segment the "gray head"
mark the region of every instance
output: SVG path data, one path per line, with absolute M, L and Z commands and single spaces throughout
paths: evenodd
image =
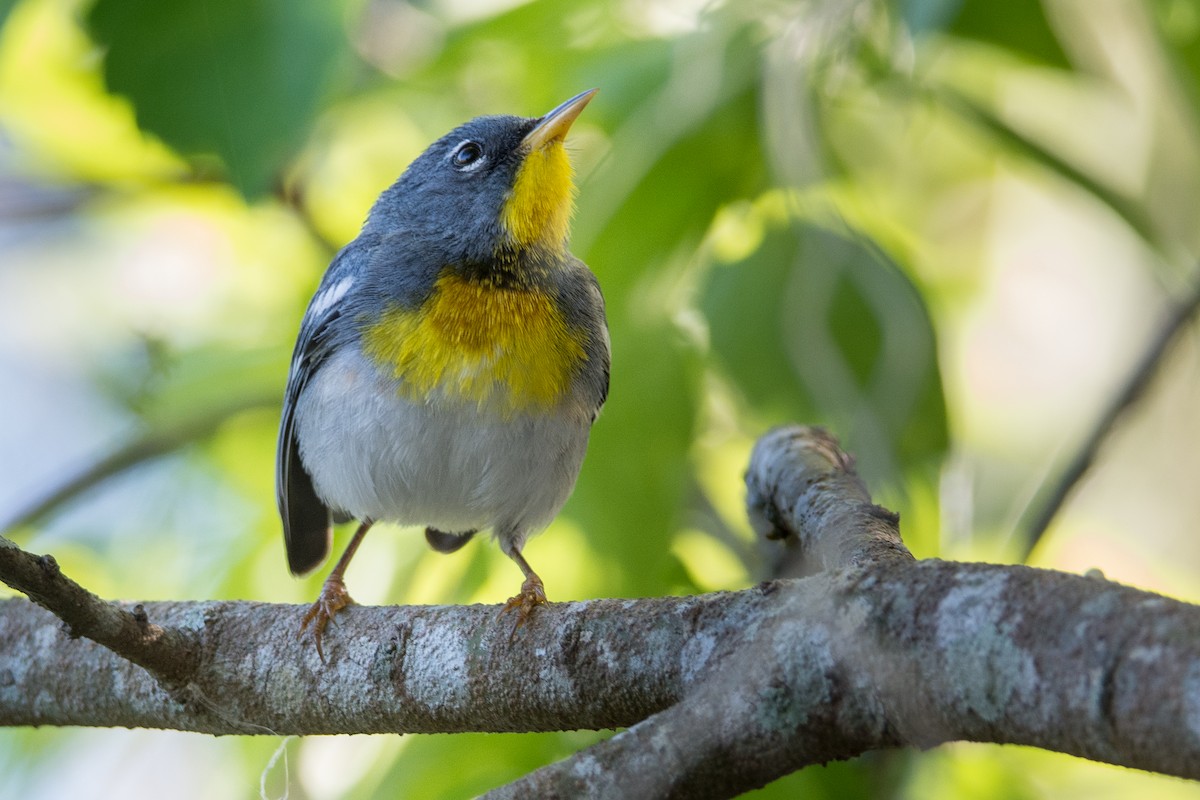
M 488 263 L 499 255 L 533 249 L 558 252 L 565 248 L 574 190 L 570 165 L 563 144 L 568 128 L 595 93 L 593 89 L 567 101 L 543 117 L 487 116 L 470 120 L 434 142 L 374 204 L 362 234 L 371 238 L 398 233 L 425 252 L 440 254 L 447 265 Z

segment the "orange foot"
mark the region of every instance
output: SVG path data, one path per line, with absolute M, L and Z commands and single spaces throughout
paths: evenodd
M 542 581 L 536 574 L 530 573 L 522 585 L 520 593 L 508 600 L 502 609 L 502 614 L 517 610 L 517 616 L 512 633 L 514 637 L 518 628 L 527 621 L 536 607 L 547 603 L 547 599 Z
M 331 578 L 324 582 L 320 595 L 304 615 L 298 635 L 303 637 L 311 622 L 311 635 L 320 659 L 325 662 L 322 647 L 322 638 L 326 626 L 333 617 L 345 607 L 355 602 L 349 594 L 343 581 L 339 579 Z

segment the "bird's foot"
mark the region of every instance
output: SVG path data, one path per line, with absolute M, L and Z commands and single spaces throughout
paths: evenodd
M 521 591 L 506 602 L 501 611 L 502 615 L 516 610 L 516 618 L 511 635 L 515 637 L 517 629 L 521 627 L 529 618 L 536 607 L 547 603 L 547 599 L 542 581 L 536 574 L 531 573 L 522 584 Z
M 349 594 L 343 579 L 331 577 L 324 582 L 320 595 L 304 615 L 300 626 L 299 635 L 302 639 L 311 624 L 311 635 L 321 661 L 325 661 L 322 648 L 322 640 L 325 629 L 334 616 L 347 606 L 355 603 Z

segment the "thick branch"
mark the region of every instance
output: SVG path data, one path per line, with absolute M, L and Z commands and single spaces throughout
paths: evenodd
M 543 608 L 511 639 L 511 624 L 495 606 L 407 607 L 353 606 L 340 614 L 326 636 L 327 665 L 322 663 L 309 642 L 296 636 L 304 607 L 236 602 L 143 604 L 148 617 L 195 638 L 198 668 L 188 676 L 189 702 L 179 702 L 163 692 L 140 670 L 101 647 L 65 636 L 55 618 L 18 599 L 0 604 L 0 724 L 108 725 L 172 728 L 213 733 L 274 732 L 284 734 L 379 732 L 534 731 L 627 726 L 673 703 L 736 639 L 734 632 L 764 612 L 761 591 L 683 598 L 555 604 Z
M 796 584 L 783 593 L 790 608 L 760 620 L 746 644 L 678 704 L 626 732 L 492 793 L 491 797 L 560 796 L 729 797 L 805 766 L 903 742 L 927 746 L 953 738 L 1026 743 L 1120 764 L 1127 754 L 1174 749 L 1171 765 L 1151 768 L 1197 775 L 1200 735 L 1177 741 L 1164 731 L 1189 727 L 1192 707 L 1200 707 L 1200 672 L 1179 701 L 1153 720 L 1139 718 L 1138 705 L 1114 694 L 1137 686 L 1171 698 L 1173 682 L 1192 675 L 1189 653 L 1200 651 L 1200 609 L 1175 603 L 1172 643 L 1183 644 L 1166 682 L 1156 666 L 1133 656 L 1166 631 L 1150 634 L 1135 621 L 1137 609 L 1167 601 L 1119 587 L 1053 573 L 976 565 L 913 563 L 899 536 L 897 516 L 873 505 L 847 454 L 821 429 L 792 427 L 773 430 L 757 442 L 746 478 L 750 518 L 766 537 L 798 542 L 801 574 L 824 573 Z
M 605 768 L 620 759 L 622 770 L 601 769 L 591 777 L 628 787 L 648 741 L 689 766 L 672 788 L 681 794 L 734 779 L 757 785 L 801 766 L 903 743 L 927 746 L 951 739 L 1023 743 L 1134 767 L 1199 779 L 1200 609 L 1105 581 L 1034 569 L 931 561 L 883 566 L 853 577 L 820 576 L 733 593 L 688 598 L 551 604 L 512 643 L 495 607 L 355 607 L 337 619 L 327 668 L 293 635 L 302 607 L 237 603 L 146 604 L 147 614 L 196 637 L 202 665 L 190 682 L 190 703 L 169 698 L 145 673 L 94 644 L 66 637 L 53 617 L 20 600 L 0 603 L 0 720 L 5 724 L 112 725 L 178 728 L 215 733 L 294 733 L 504 731 L 622 727 L 674 706 L 659 717 L 587 753 Z M 647 780 L 667 779 L 648 764 Z
M 785 584 L 776 614 L 752 633 L 753 641 L 683 702 L 576 757 L 535 772 L 488 797 L 569 796 L 606 797 L 730 797 L 807 765 L 903 743 L 926 747 L 953 739 L 1028 744 L 1098 760 L 1200 778 L 1200 743 L 1194 731 L 1200 680 L 1200 616 L 1195 608 L 1099 580 L 1038 570 L 930 561 L 908 566 L 891 564 L 849 581 L 818 577 Z
M 328 665 L 295 636 L 302 607 L 241 603 L 145 603 L 144 616 L 100 602 L 33 557 L 0 549 L 0 572 L 17 571 L 32 597 L 80 595 L 79 609 L 55 609 L 88 617 L 98 634 L 153 621 L 178 639 L 155 641 L 189 654 L 170 696 L 145 672 L 91 642 L 68 638 L 57 619 L 23 600 L 0 602 L 0 724 L 113 725 L 177 728 L 215 733 L 292 733 L 516 731 L 627 727 L 627 731 L 493 793 L 496 797 L 578 795 L 601 797 L 728 797 L 813 763 L 897 745 L 930 746 L 953 739 L 1027 744 L 1123 765 L 1194 778 L 1200 771 L 1200 608 L 1101 580 L 1021 567 L 913 561 L 900 544 L 894 515 L 876 509 L 831 438 L 811 428 L 774 431 L 756 452 L 748 480 L 754 513 L 799 542 L 815 576 L 697 597 L 553 604 L 543 607 L 513 640 L 496 607 L 352 607 L 339 616 L 327 640 Z

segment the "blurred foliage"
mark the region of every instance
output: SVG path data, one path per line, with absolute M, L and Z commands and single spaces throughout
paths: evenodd
M 211 154 L 220 160 L 231 183 L 253 200 L 269 192 L 284 163 L 295 157 L 349 48 L 341 29 L 338 4 L 276 0 L 187 0 L 162 4 L 153 0 L 98 0 L 88 11 L 87 24 L 97 44 L 104 49 L 103 74 L 108 89 L 131 100 L 141 129 L 164 140 L 180 153 L 201 159 Z
M 1046 11 L 1040 0 L 1015 0 L 1002 4 L 963 0 L 914 0 L 903 4 L 905 17 L 914 33 L 942 29 L 958 37 L 976 40 L 1031 59 L 1048 67 L 1070 69 L 1071 65 L 1046 15 Z M 942 19 L 929 19 L 930 7 L 938 7 L 947 15 Z
M 322 576 L 287 577 L 271 493 L 275 428 L 289 350 L 305 304 L 334 250 L 354 235 L 372 200 L 426 144 L 466 118 L 485 113 L 538 114 L 590 85 L 603 90 L 571 132 L 580 189 L 573 248 L 598 274 L 608 299 L 614 358 L 610 401 L 595 429 L 580 483 L 562 516 L 528 551 L 554 599 L 649 595 L 741 587 L 771 574 L 772 552 L 753 540 L 741 508 L 740 480 L 753 439 L 772 423 L 824 423 L 842 438 L 880 501 L 901 512 L 918 555 L 1003 558 L 1032 473 L 1050 477 L 1093 408 L 1077 396 L 1106 386 L 1146 309 L 1130 304 L 1124 329 L 1087 328 L 1086 347 L 1104 352 L 1108 372 L 1057 373 L 1058 394 L 1037 385 L 1006 395 L 1001 368 L 970 347 L 978 309 L 1006 296 L 997 264 L 1032 263 L 1063 239 L 1084 250 L 1071 220 L 1085 215 L 1101 250 L 1126 252 L 1138 278 L 1102 279 L 1097 265 L 1057 295 L 1050 279 L 1018 314 L 1090 300 L 1103 310 L 1152 286 L 1168 296 L 1199 250 L 1200 1 L 1074 3 L 1031 0 L 759 0 L 716 2 L 299 0 L 0 0 L 0 184 L 16 211 L 0 230 L 0 339 L 0 366 L 28 398 L 9 413 L 30 422 L 3 441 L 26 457 L 8 476 L 22 544 L 54 551 L 69 573 L 102 594 L 143 598 L 244 597 L 300 602 L 313 598 Z M 267 769 L 274 740 L 210 740 L 162 733 L 2 732 L 0 795 L 55 798 L 110 784 L 126 795 L 254 796 L 261 771 L 272 795 L 310 798 L 474 794 L 583 747 L 601 735 L 316 738 L 286 745 L 291 767 Z M 926 755 L 890 754 L 805 771 L 752 794 L 756 797 L 1090 796 L 1106 769 L 1040 753 L 944 748 Z M 499 602 L 517 586 L 513 566 L 484 541 L 449 559 L 423 548 L 420 536 L 380 529 L 350 573 L 362 602 Z M 1003 219 L 1022 196 L 1054 209 L 1046 230 L 1015 257 Z M 1137 564 L 1089 517 L 1089 558 Z M 1187 786 L 1127 775 L 1129 792 L 1196 797 Z M 159 785 L 130 766 L 149 747 L 175 771 Z M 1069 325 L 1033 345 L 1050 352 Z M 1056 552 L 1073 569 L 1068 530 Z M 1007 347 L 1024 329 L 1016 325 L 995 337 Z M 143 777 L 139 788 L 118 781 L 123 770 Z M 87 782 L 60 766 L 68 752 Z M 1088 362 L 1072 350 L 1058 364 Z
M 716 269 L 712 275 L 700 305 L 710 325 L 712 349 L 734 384 L 741 388 L 749 404 L 776 419 L 828 419 L 833 430 L 846 431 L 844 444 L 859 457 L 867 479 L 885 484 L 895 473 L 933 462 L 943 454 L 947 443 L 946 421 L 931 325 L 918 293 L 898 267 L 868 241 L 843 236 L 786 218 L 786 226 L 766 231 L 757 250 L 741 262 Z

